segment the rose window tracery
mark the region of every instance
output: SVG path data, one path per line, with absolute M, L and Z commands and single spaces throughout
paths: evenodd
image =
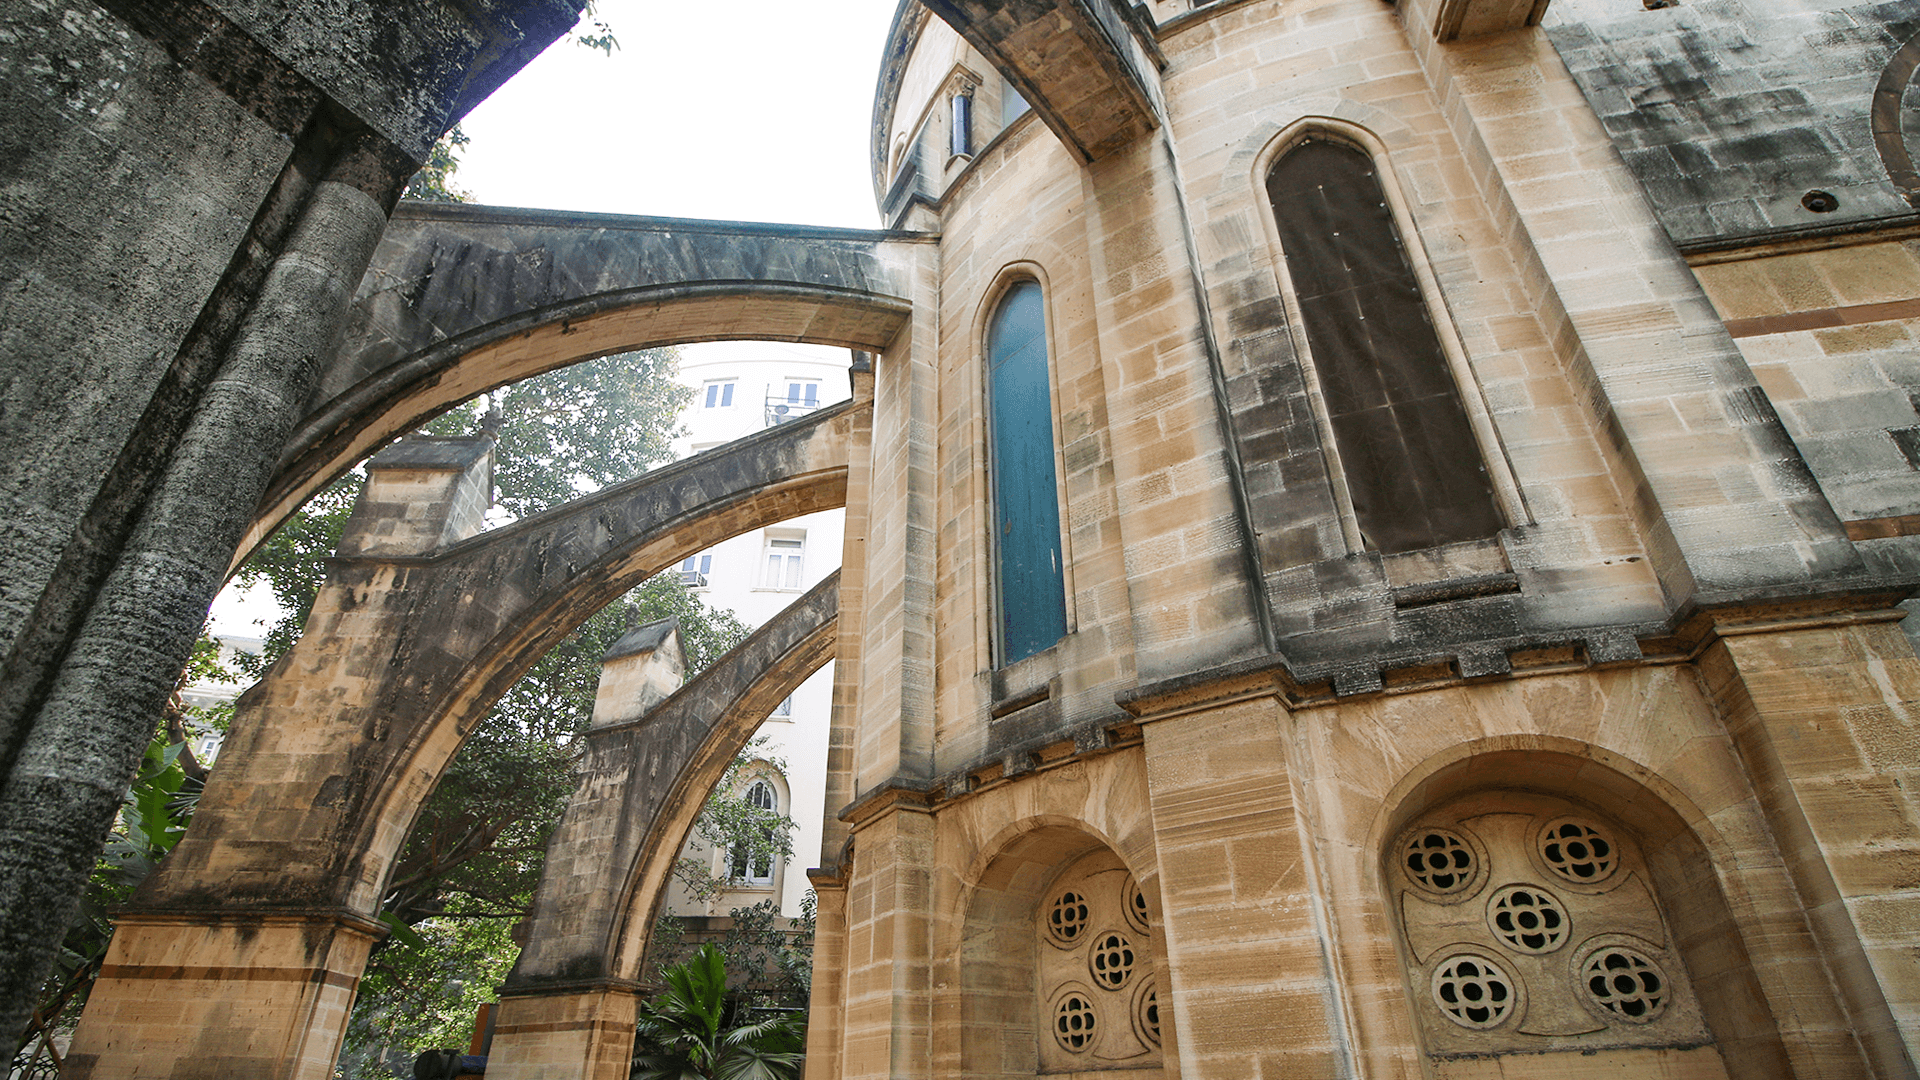
M 1569 931 L 1569 919 L 1557 900 L 1545 890 L 1528 885 L 1513 885 L 1497 890 L 1489 904 L 1488 920 L 1497 937 L 1512 949 L 1523 953 L 1540 954 L 1554 951 L 1566 942 Z
M 1414 883 L 1433 892 L 1445 894 L 1461 891 L 1473 880 L 1476 860 L 1467 842 L 1456 833 L 1442 829 L 1415 830 L 1403 846 L 1403 861 L 1407 873 Z
M 1404 831 L 1382 855 L 1408 962 L 1408 983 L 1430 1052 L 1444 1055 L 1698 1045 L 1711 1039 L 1664 921 L 1647 868 L 1632 838 L 1613 824 L 1560 799 L 1529 793 L 1487 791 L 1431 812 Z
M 1136 881 L 1110 852 L 1103 849 L 1072 864 L 1058 878 L 1039 904 L 1037 970 L 1041 1009 L 1040 1068 L 1041 1073 L 1156 1066 L 1159 1062 L 1161 1035 L 1151 928 L 1147 900 Z
M 1089 952 L 1090 973 L 1097 984 L 1107 989 L 1119 989 L 1124 986 L 1133 972 L 1135 956 L 1132 946 L 1126 938 L 1117 932 L 1108 932 L 1097 937 Z
M 1621 946 L 1606 946 L 1593 951 L 1581 965 L 1583 985 L 1590 1000 L 1606 1012 L 1631 1023 L 1644 1024 L 1657 1020 L 1664 1011 L 1670 995 L 1665 975 L 1652 960 L 1633 949 Z
M 1598 884 L 1610 878 L 1618 863 L 1615 843 L 1607 831 L 1591 822 L 1568 818 L 1551 822 L 1542 829 L 1539 842 L 1540 858 L 1552 871 L 1564 880 L 1578 884 Z
M 1085 897 L 1075 891 L 1067 890 L 1059 893 L 1054 901 L 1048 914 L 1048 931 L 1053 938 L 1062 943 L 1072 943 L 1086 928 L 1089 915 L 1089 907 Z
M 1514 1009 L 1516 995 L 1512 979 L 1498 964 L 1484 956 L 1466 954 L 1448 958 L 1439 965 L 1433 977 L 1433 995 L 1442 1012 L 1455 1023 L 1471 1029 L 1494 1028 L 1507 1019 Z
M 1059 1045 L 1068 1052 L 1077 1054 L 1086 1051 L 1092 1044 L 1098 1024 L 1098 1016 L 1092 1002 L 1092 995 L 1078 990 L 1069 990 L 1059 996 L 1054 1006 L 1054 1036 Z

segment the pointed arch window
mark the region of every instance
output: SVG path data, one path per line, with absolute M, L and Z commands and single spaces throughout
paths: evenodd
M 1066 634 L 1064 583 L 1044 297 L 1039 283 L 1029 280 L 1014 284 L 1000 300 L 990 320 L 987 335 L 989 411 L 992 472 L 998 662 L 1002 667 L 1050 647 Z
M 1493 536 L 1504 524 L 1475 435 L 1370 155 L 1348 143 L 1310 136 L 1281 155 L 1265 179 L 1280 242 L 1353 511 L 1367 548 L 1394 553 Z
M 729 876 L 738 882 L 750 885 L 770 885 L 774 879 L 774 863 L 771 829 L 764 829 L 766 843 L 759 845 L 737 844 L 729 852 Z M 763 779 L 753 781 L 744 794 L 744 801 L 757 815 L 773 815 L 778 809 L 778 796 L 771 784 Z

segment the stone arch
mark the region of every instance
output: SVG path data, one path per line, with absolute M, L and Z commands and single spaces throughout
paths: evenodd
M 1570 805 L 1625 830 L 1643 858 L 1651 889 L 1671 934 L 1671 949 L 1688 971 L 1706 1029 L 1731 1075 L 1793 1075 L 1778 1023 L 1748 949 L 1747 932 L 1727 895 L 1735 881 L 1727 842 L 1707 816 L 1671 783 L 1620 755 L 1570 738 L 1506 736 L 1455 746 L 1422 762 L 1406 775 L 1380 807 L 1369 835 L 1368 850 L 1378 853 L 1376 887 L 1382 897 L 1394 897 L 1399 851 L 1395 845 L 1408 827 L 1432 813 L 1469 805 L 1474 811 L 1532 813 L 1554 803 Z M 1390 903 L 1396 942 L 1407 970 L 1413 971 L 1405 911 Z
M 881 352 L 906 323 L 913 306 L 906 264 L 915 237 L 871 231 L 558 213 L 458 205 L 406 204 L 395 214 L 350 310 L 346 334 L 291 436 L 237 559 L 248 553 L 318 488 L 386 442 L 454 405 L 494 388 L 577 362 L 632 349 L 711 340 L 780 340 Z
M 535 900 L 526 945 L 506 984 L 507 995 L 528 995 L 556 983 L 576 983 L 583 978 L 637 981 L 648 940 L 673 865 L 710 791 L 771 709 L 835 655 L 840 575 L 836 572 L 639 720 L 589 730 L 584 777 L 548 848 L 548 867 Z
M 1120 914 L 1096 915 L 1083 929 L 1090 938 L 1112 922 L 1124 934 L 1135 935 L 1143 978 L 1157 978 L 1161 1000 L 1165 1000 L 1164 934 L 1160 930 L 1158 896 L 1114 845 L 1081 822 L 1053 815 L 1041 815 L 1010 824 L 982 851 L 960 896 L 956 991 L 945 1006 L 959 1030 L 957 1074 L 978 1077 L 1030 1077 L 1047 1065 L 1052 1034 L 1046 1027 L 1046 1006 L 1068 986 L 1041 985 L 1053 956 L 1042 940 L 1048 905 L 1066 878 L 1100 880 L 1116 897 L 1101 897 L 1113 910 L 1122 879 L 1151 912 L 1132 926 Z M 1131 995 L 1151 989 L 1141 984 L 1117 989 L 1103 1026 L 1132 1012 Z M 1173 1031 L 1170 1021 L 1155 1031 L 1166 1043 L 1153 1042 L 1149 1054 L 1171 1067 Z M 1054 947 L 1082 948 L 1077 939 Z
M 1920 206 L 1920 170 L 1908 145 L 1902 121 L 1905 97 L 1920 66 L 1920 34 L 1908 40 L 1892 54 L 1877 83 L 1870 104 L 1870 123 L 1876 149 L 1889 178 L 1904 199 L 1912 205 Z
M 426 553 L 341 559 L 336 565 L 301 643 L 244 702 L 225 770 L 205 794 L 195 828 L 142 893 L 141 904 L 172 907 L 184 902 L 244 908 L 284 906 L 289 898 L 364 914 L 377 910 L 382 885 L 415 814 L 465 736 L 504 691 L 557 641 L 601 607 L 651 575 L 726 537 L 845 503 L 848 435 L 863 403 L 848 403 L 748 437 L 535 517 Z M 262 814 L 277 814 L 281 826 L 268 844 L 251 834 Z M 221 880 L 218 897 L 203 883 Z

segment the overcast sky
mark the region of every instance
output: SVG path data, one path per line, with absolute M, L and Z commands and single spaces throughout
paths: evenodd
M 722 5 L 600 0 L 600 14 L 620 40 L 611 58 L 566 41 L 555 45 L 469 115 L 463 128 L 473 141 L 455 178 L 481 203 L 557 209 L 865 227 L 878 225 L 868 168 L 869 124 L 880 57 L 897 0 L 736 0 Z
M 860 227 L 878 226 L 868 165 L 872 100 L 888 27 L 898 0 L 734 0 L 724 5 L 601 0 L 598 9 L 621 43 L 610 57 L 564 40 L 549 49 L 468 116 L 462 128 L 472 139 L 453 181 L 478 203 L 551 209 Z M 232 636 L 258 636 L 279 611 L 263 588 L 249 597 L 229 588 L 213 606 L 216 630 Z

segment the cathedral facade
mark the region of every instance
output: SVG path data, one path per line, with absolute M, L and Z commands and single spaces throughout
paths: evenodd
M 1835 0 L 903 0 L 881 66 L 872 149 L 881 231 L 812 230 L 466 208 L 400 210 L 385 227 L 336 335 L 218 557 L 256 540 L 318 483 L 434 409 L 527 374 L 624 348 L 728 336 L 854 348 L 851 400 L 501 531 L 477 532 L 484 445 L 387 450 L 302 644 L 247 700 L 189 838 L 129 908 L 71 1054 L 80 1076 L 328 1075 L 395 847 L 463 733 L 529 658 L 622 588 L 736 534 L 844 504 L 844 567 L 723 669 L 622 718 L 558 836 L 524 956 L 502 992 L 490 1076 L 624 1078 L 659 868 L 686 835 L 696 783 L 811 671 L 835 661 L 807 1071 L 811 1080 L 1370 1077 L 1916 1077 L 1920 1045 L 1920 662 L 1900 620 L 1920 578 L 1920 118 L 1920 6 Z

